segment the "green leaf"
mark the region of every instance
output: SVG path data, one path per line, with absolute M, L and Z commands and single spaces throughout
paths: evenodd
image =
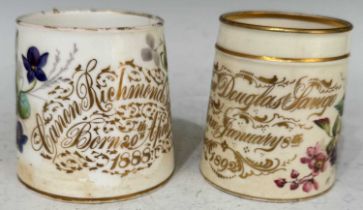
M 23 119 L 26 119 L 30 117 L 31 111 L 30 104 L 27 96 L 26 93 L 22 92 L 19 92 L 18 96 L 17 105 L 18 112 L 19 116 Z
M 331 154 L 331 152 L 335 149 L 337 142 L 337 138 L 332 138 L 329 142 L 327 146 L 326 145 L 326 150 L 327 154 Z
M 329 118 L 323 118 L 315 120 L 314 119 L 314 123 L 319 127 L 324 130 L 327 134 L 328 135 L 330 136 L 330 128 L 331 130 L 330 122 Z
M 337 115 L 337 116 L 332 129 L 332 133 L 334 137 L 340 134 L 341 128 L 341 119 L 340 115 Z
M 336 151 L 337 153 L 336 149 L 338 138 L 339 137 L 336 137 L 332 138 L 326 147 L 326 153 L 328 154 L 331 164 L 333 165 L 335 164 L 336 156 Z
M 334 106 L 339 113 L 340 117 L 341 116 L 343 115 L 344 105 L 344 100 L 345 96 L 343 96 L 341 100 L 340 99 L 339 103 Z

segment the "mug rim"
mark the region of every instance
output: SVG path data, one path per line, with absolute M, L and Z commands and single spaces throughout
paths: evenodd
M 353 30 L 353 25 L 348 21 L 341 19 L 327 16 L 315 15 L 294 12 L 272 11 L 236 11 L 234 12 L 228 12 L 221 15 L 219 19 L 222 23 L 233 26 L 244 28 L 275 32 L 301 33 L 314 34 L 326 34 L 346 32 Z M 305 28 L 277 26 L 257 24 L 236 21 L 245 18 L 275 18 L 289 20 L 305 21 L 305 22 L 325 24 L 332 27 L 326 28 L 311 28 L 305 27 Z
M 164 19 L 158 16 L 152 14 L 140 12 L 116 10 L 91 9 L 85 10 L 80 9 L 78 10 L 62 10 L 54 9 L 51 11 L 43 11 L 25 14 L 17 17 L 16 22 L 17 26 L 22 26 L 38 28 L 43 28 L 52 30 L 69 31 L 91 31 L 95 32 L 102 31 L 118 32 L 122 31 L 145 30 L 159 27 L 163 27 L 164 23 Z M 127 15 L 138 17 L 142 17 L 153 21 L 152 23 L 148 23 L 139 25 L 127 26 L 120 24 L 120 26 L 112 26 L 108 27 L 104 26 L 89 27 L 75 26 L 63 26 L 51 24 L 46 24 L 33 22 L 26 19 L 38 15 L 47 15 L 66 14 L 70 13 L 77 13 L 81 14 L 94 13 L 103 13 L 107 14 L 108 13 L 112 14 Z

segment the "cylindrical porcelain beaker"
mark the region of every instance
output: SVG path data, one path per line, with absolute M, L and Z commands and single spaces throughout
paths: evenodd
M 167 65 L 162 19 L 151 15 L 126 12 L 100 11 L 74 11 L 60 12 L 55 10 L 51 12 L 44 12 L 23 16 L 17 19 L 17 47 L 16 51 L 17 73 L 16 83 L 17 111 L 18 120 L 17 125 L 18 176 L 22 183 L 34 190 L 59 199 L 82 202 L 100 202 L 130 198 L 151 190 L 166 182 L 172 174 L 174 167 Z
M 336 173 L 337 145 L 339 138 L 343 108 L 346 79 L 347 61 L 349 54 L 349 31 L 353 28 L 349 22 L 334 18 L 291 13 L 256 11 L 226 13 L 220 17 L 221 24 L 216 47 L 216 54 L 214 66 L 201 165 L 201 172 L 207 180 L 222 190 L 246 198 L 279 202 L 299 200 L 319 195 L 330 189 L 334 183 Z

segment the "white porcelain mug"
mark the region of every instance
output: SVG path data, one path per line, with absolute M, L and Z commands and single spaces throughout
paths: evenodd
M 154 189 L 168 180 L 174 170 L 174 158 L 172 141 L 170 105 L 166 54 L 162 19 L 152 15 L 127 12 L 99 11 L 68 11 L 62 12 L 55 10 L 51 12 L 43 12 L 22 16 L 17 19 L 17 34 L 16 77 L 17 117 L 18 178 L 29 188 L 54 198 L 79 202 L 99 202 L 126 199 Z
M 243 197 L 276 202 L 294 201 L 314 197 L 323 193 L 330 189 L 335 181 L 336 169 L 336 149 L 339 139 L 346 81 L 347 59 L 349 55 L 349 32 L 352 28 L 351 24 L 344 20 L 327 17 L 290 13 L 262 11 L 229 12 L 220 17 L 221 23 L 216 48 L 216 52 L 202 158 L 201 163 L 201 172 L 206 179 L 221 190 Z

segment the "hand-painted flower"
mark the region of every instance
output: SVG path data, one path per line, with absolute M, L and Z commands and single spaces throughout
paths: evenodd
M 304 183 L 303 186 L 303 191 L 308 193 L 309 192 L 310 192 L 313 186 L 311 182 L 309 181 L 308 181 Z
M 44 81 L 48 80 L 42 68 L 46 65 L 49 53 L 45 53 L 41 55 L 40 56 L 39 50 L 35 47 L 30 47 L 27 52 L 27 56 L 26 58 L 23 54 L 22 56 L 23 64 L 27 72 L 27 78 L 29 83 L 31 83 L 35 78 L 40 81 Z
M 290 185 L 290 190 L 295 190 L 299 187 L 299 183 L 295 181 L 293 181 Z
M 147 47 L 142 49 L 141 52 L 141 58 L 145 61 L 147 62 L 153 60 L 156 66 L 159 67 L 160 67 L 161 64 L 162 66 L 166 71 L 167 69 L 166 49 L 166 48 L 164 43 L 161 41 L 157 44 L 156 45 L 155 39 L 152 34 L 148 34 L 147 33 L 146 40 Z
M 280 188 L 285 187 L 283 186 L 287 183 L 286 179 L 282 178 L 280 178 L 275 180 L 274 179 L 275 184 Z
M 317 182 L 313 179 L 309 179 L 311 180 L 306 180 L 308 181 L 304 182 L 303 187 L 303 191 L 308 193 L 309 192 L 314 188 L 316 190 L 318 190 L 319 186 Z
M 325 151 L 321 150 L 320 145 L 321 144 L 316 144 L 316 146 L 314 147 L 308 147 L 306 151 L 307 155 L 307 157 L 304 157 L 300 159 L 302 164 L 308 164 L 308 166 L 313 172 L 313 173 L 315 176 L 319 174 L 319 172 L 324 172 L 327 166 L 328 157 Z
M 291 178 L 296 178 L 300 175 L 298 171 L 294 169 L 291 171 L 290 177 L 291 175 Z
M 23 129 L 22 125 L 18 120 L 17 125 L 17 133 L 16 135 L 17 139 L 16 144 L 17 142 L 17 147 L 20 152 L 23 152 L 23 147 L 26 143 L 28 139 L 28 137 L 27 136 L 23 134 Z

